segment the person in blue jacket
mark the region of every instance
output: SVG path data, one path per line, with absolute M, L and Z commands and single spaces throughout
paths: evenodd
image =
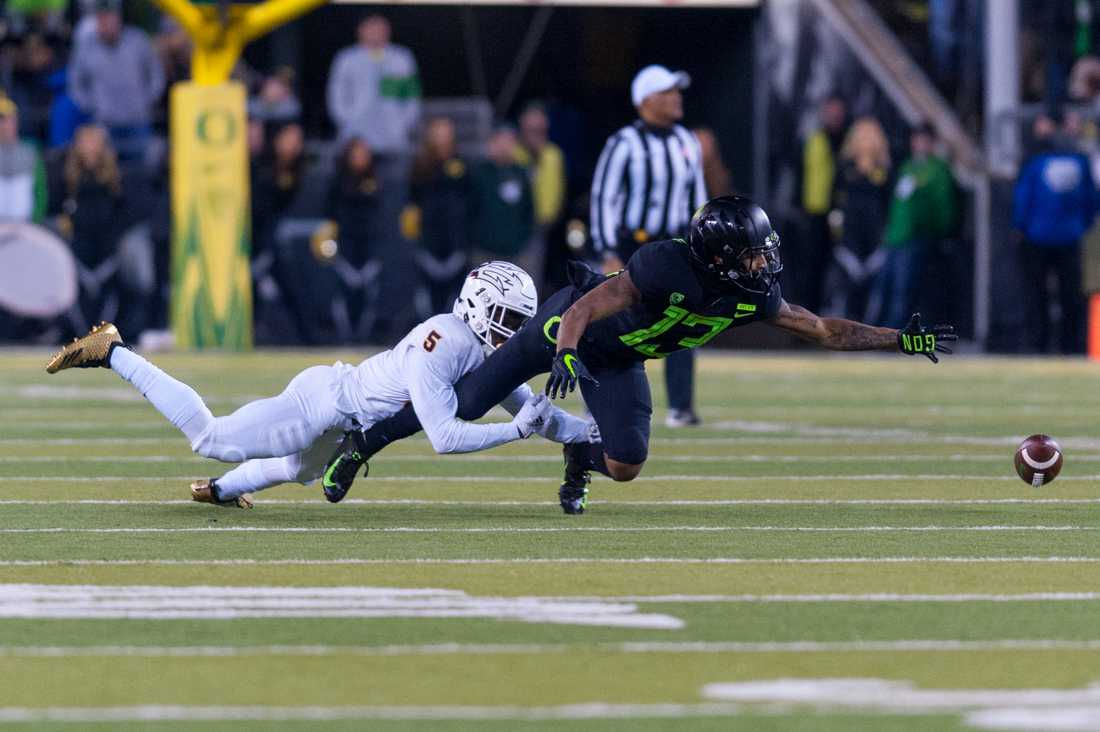
M 1060 307 L 1059 350 L 1065 353 L 1082 352 L 1084 340 L 1084 300 L 1082 290 L 1080 242 L 1097 213 L 1097 193 L 1087 157 L 1073 149 L 1072 141 L 1060 135 L 1057 116 L 1047 114 L 1037 117 L 1033 128 L 1036 150 L 1024 163 L 1015 187 L 1013 225 L 1019 236 L 1023 261 L 1025 315 L 1033 348 L 1041 352 L 1054 351 L 1051 309 L 1053 295 L 1048 284 L 1052 273 L 1057 283 L 1057 296 Z

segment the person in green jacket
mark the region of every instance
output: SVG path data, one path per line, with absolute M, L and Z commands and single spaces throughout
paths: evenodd
M 515 162 L 514 153 L 518 140 L 515 128 L 505 123 L 499 123 L 486 142 L 487 158 L 473 168 L 471 178 L 473 193 L 471 204 L 473 258 L 471 266 L 493 259 L 514 261 L 528 243 L 534 230 L 534 203 L 527 170 Z
M 888 214 L 884 238 L 886 262 L 878 274 L 872 293 L 868 316 L 870 322 L 880 321 L 882 325 L 900 327 L 904 325 L 914 305 L 914 295 L 923 270 L 925 254 L 938 248 L 939 242 L 951 236 L 956 225 L 957 207 L 955 183 L 947 162 L 934 153 L 936 140 L 934 128 L 926 122 L 915 126 L 910 137 L 911 156 L 899 169 Z

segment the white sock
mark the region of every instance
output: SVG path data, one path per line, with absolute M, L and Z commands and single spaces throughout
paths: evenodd
M 124 379 L 130 383 L 166 418 L 193 443 L 214 418 L 198 393 L 189 386 L 175 379 L 139 355 L 126 348 L 117 347 L 112 350 L 110 358 L 110 367 Z
M 246 493 L 257 492 L 282 483 L 293 482 L 297 477 L 301 463 L 298 454 L 285 457 L 275 458 L 253 459 L 243 463 L 216 480 L 219 497 L 223 500 L 230 500 Z

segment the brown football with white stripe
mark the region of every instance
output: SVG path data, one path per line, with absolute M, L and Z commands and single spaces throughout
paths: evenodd
M 1017 449 L 1014 460 L 1017 473 L 1026 482 L 1037 488 L 1049 483 L 1055 479 L 1061 470 L 1063 462 L 1063 453 L 1058 443 L 1051 437 L 1041 434 L 1036 434 L 1025 439 Z

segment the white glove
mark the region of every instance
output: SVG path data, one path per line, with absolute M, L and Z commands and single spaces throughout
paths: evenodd
M 525 439 L 540 429 L 549 418 L 552 407 L 550 400 L 545 394 L 538 393 L 529 398 L 515 416 L 512 423 L 517 427 L 520 437 Z

